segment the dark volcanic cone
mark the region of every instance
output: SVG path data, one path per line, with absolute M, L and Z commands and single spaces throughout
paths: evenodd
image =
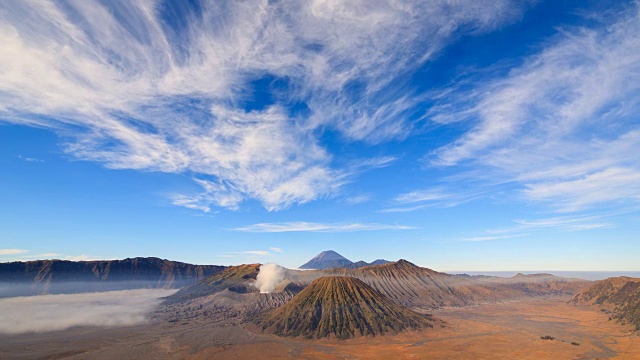
M 420 329 L 434 326 L 429 318 L 414 312 L 388 299 L 368 285 L 358 279 L 351 277 L 335 277 L 331 276 L 320 278 L 314 281 L 285 305 L 267 314 L 259 322 L 265 332 L 273 333 L 282 336 L 301 336 L 309 338 L 335 337 L 342 339 L 360 336 L 372 336 L 384 334 L 388 332 L 395 333 L 408 329 Z

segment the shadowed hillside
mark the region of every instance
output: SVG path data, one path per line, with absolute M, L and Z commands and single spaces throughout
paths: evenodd
M 193 285 L 187 286 L 168 298 L 168 302 L 182 301 L 210 295 L 218 293 L 228 289 L 235 293 L 246 293 L 259 292 L 259 290 L 250 285 L 255 281 L 261 264 L 246 264 L 237 266 L 231 266 L 218 273 L 201 280 Z
M 434 326 L 431 321 L 426 317 L 403 307 L 391 301 L 375 290 L 360 280 L 350 277 L 337 277 L 331 276 L 321 278 L 314 281 L 285 305 L 264 316 L 260 322 L 264 331 L 283 336 L 314 338 L 333 337 L 343 339 L 360 336 L 373 336 L 388 333 L 395 333 L 408 329 L 420 329 Z
M 600 281 L 576 294 L 570 301 L 575 304 L 581 303 L 588 304 L 599 305 L 611 311 L 613 318 L 622 323 L 634 325 L 636 330 L 640 330 L 640 279 L 628 277 L 615 277 Z

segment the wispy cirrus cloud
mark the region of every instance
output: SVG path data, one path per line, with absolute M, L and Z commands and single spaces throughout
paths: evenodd
M 640 133 L 634 120 L 640 108 L 640 29 L 637 25 L 640 18 L 637 2 L 625 7 L 624 11 L 613 18 L 591 19 L 601 23 L 594 27 L 566 28 L 542 50 L 526 59 L 523 65 L 510 71 L 507 76 L 491 81 L 484 79 L 469 91 L 449 90 L 447 99 L 431 110 L 430 117 L 433 121 L 450 126 L 471 125 L 470 129 L 455 141 L 436 150 L 431 156 L 431 164 L 438 166 L 464 165 L 472 169 L 479 168 L 490 174 L 492 182 L 497 177 L 520 184 L 527 199 L 548 204 L 559 211 L 574 212 L 609 203 L 637 203 L 640 198 L 638 153 L 640 149 Z M 473 176 L 482 178 L 481 171 L 473 171 Z
M 31 157 L 27 157 L 20 155 L 17 156 L 17 157 L 22 160 L 29 162 L 35 162 L 44 163 L 45 161 L 43 160 Z
M 616 225 L 608 220 L 620 214 L 618 213 L 606 213 L 604 214 L 594 214 L 575 216 L 562 216 L 538 219 L 534 220 L 519 219 L 513 220 L 516 226 L 498 229 L 488 230 L 487 233 L 492 234 L 506 234 L 552 230 L 576 231 L 615 227 Z
M 496 240 L 509 239 L 517 237 L 522 237 L 530 235 L 525 233 L 525 234 L 506 235 L 500 236 L 484 236 L 468 237 L 460 238 L 459 241 L 466 242 L 474 242 L 491 241 Z
M 27 261 L 42 260 L 55 259 L 75 261 L 105 260 L 109 259 L 85 255 L 69 255 L 58 253 L 33 253 L 29 250 L 21 249 L 0 249 L 0 256 L 7 257 L 12 261 Z
M 393 199 L 393 203 L 398 206 L 378 210 L 382 213 L 407 212 L 413 211 L 430 207 L 451 207 L 459 205 L 463 203 L 471 201 L 485 194 L 479 191 L 471 192 L 451 192 L 442 187 L 432 187 L 434 188 L 418 190 L 400 194 Z
M 0 249 L 0 256 L 8 255 L 12 255 L 21 254 L 28 252 L 28 250 L 20 249 Z
M 360 194 L 358 195 L 350 196 L 345 199 L 345 202 L 350 205 L 354 205 L 361 204 L 365 203 L 371 200 L 371 195 L 365 194 Z
M 227 258 L 231 258 L 249 255 L 252 256 L 268 256 L 283 252 L 281 248 L 274 247 L 270 247 L 269 250 L 250 250 L 230 252 L 225 253 L 217 256 L 220 257 Z
M 605 213 L 603 214 L 595 214 L 575 216 L 563 216 L 544 218 L 533 220 L 519 219 L 513 220 L 514 226 L 502 228 L 486 230 L 483 235 L 459 238 L 458 241 L 468 242 L 489 241 L 526 237 L 537 232 L 550 230 L 570 232 L 575 231 L 588 231 L 592 230 L 613 228 L 617 225 L 609 220 L 620 213 Z
M 112 2 L 87 1 L 62 3 L 18 1 L 0 4 L 0 36 L 4 40 L 0 59 L 0 117 L 1 121 L 62 131 L 70 138 L 65 151 L 80 159 L 99 162 L 110 168 L 192 174 L 202 189 L 201 193 L 173 195 L 174 205 L 207 212 L 212 206 L 237 209 L 243 201 L 254 198 L 270 210 L 278 210 L 335 193 L 345 182 L 345 170 L 337 167 L 332 156 L 319 141 L 324 128 L 335 130 L 348 140 L 374 143 L 405 137 L 411 131 L 420 99 L 396 79 L 419 68 L 456 37 L 461 29 L 475 34 L 492 30 L 518 18 L 524 5 L 502 0 L 484 3 L 355 1 L 341 2 L 315 0 L 306 2 L 238 2 L 234 1 L 157 3 L 146 1 Z M 260 86 L 268 88 L 269 97 L 259 98 Z
M 415 229 L 412 227 L 394 224 L 364 223 L 325 223 L 303 222 L 286 222 L 282 223 L 259 223 L 244 227 L 236 228 L 229 230 L 246 232 L 269 233 L 294 232 L 347 232 L 364 231 L 387 230 L 404 230 Z

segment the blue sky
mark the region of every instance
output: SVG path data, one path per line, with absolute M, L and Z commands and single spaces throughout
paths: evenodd
M 273 2 L 73 1 L 13 1 L 0 4 L 0 167 L 0 262 L 43 258 L 100 259 L 151 256 L 202 264 L 271 262 L 295 268 L 322 250 L 333 249 L 353 260 L 404 259 L 442 271 L 465 270 L 638 270 L 640 211 L 640 3 L 632 1 L 437 1 L 423 2 L 310 0 Z

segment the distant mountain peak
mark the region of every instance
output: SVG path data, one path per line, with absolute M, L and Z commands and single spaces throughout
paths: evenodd
M 322 252 L 313 258 L 312 260 L 349 260 L 335 251 L 331 250 L 327 250 Z
M 389 263 L 387 260 L 379 259 L 371 263 L 366 262 L 361 260 L 357 262 L 353 262 L 333 250 L 326 250 L 317 255 L 307 262 L 299 267 L 301 269 L 309 269 L 322 270 L 334 268 L 344 268 L 353 269 L 373 265 L 377 265 Z

